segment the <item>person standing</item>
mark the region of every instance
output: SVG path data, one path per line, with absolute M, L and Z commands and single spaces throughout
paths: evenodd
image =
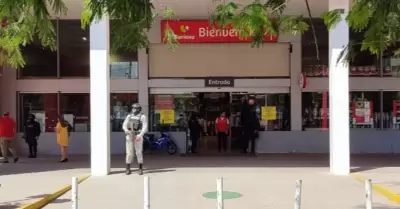
M 226 116 L 226 112 L 222 112 L 218 118 L 216 120 L 215 124 L 215 128 L 217 132 L 218 140 L 218 150 L 221 154 L 222 150 L 223 149 L 225 153 L 227 150 L 227 138 L 229 131 L 229 120 Z
M 192 144 L 191 148 L 191 152 L 195 154 L 197 153 L 198 140 L 199 140 L 202 128 L 197 118 L 197 117 L 193 114 L 190 119 L 188 123 L 190 133 L 190 137 Z
M 8 112 L 7 112 L 2 115 L 4 116 L 0 118 L 0 146 L 2 154 L 4 159 L 4 163 L 9 163 L 8 158 L 8 152 L 9 150 L 14 159 L 14 163 L 16 163 L 19 159 L 19 158 L 13 145 L 14 139 L 15 139 L 16 129 L 16 122 L 10 117 Z
M 37 141 L 39 137 L 41 132 L 40 125 L 35 119 L 35 115 L 29 113 L 28 120 L 25 124 L 24 129 L 24 133 L 23 137 L 28 145 L 29 147 L 29 154 L 28 158 L 36 158 L 37 156 Z
M 126 175 L 131 175 L 131 165 L 135 154 L 136 154 L 137 162 L 139 166 L 139 175 L 143 175 L 143 137 L 145 133 L 146 133 L 148 129 L 147 118 L 142 112 L 142 106 L 138 103 L 132 104 L 132 112 L 125 119 L 122 126 L 126 136 L 125 138 L 126 142 L 125 141 L 126 151 Z
M 68 161 L 68 156 L 67 151 L 69 143 L 69 132 L 70 126 L 68 122 L 66 121 L 62 115 L 59 115 L 58 118 L 58 122 L 55 129 L 57 134 L 57 143 L 59 144 L 61 152 L 61 160 L 58 162 L 63 163 L 69 162 Z
M 256 107 L 255 102 L 253 98 L 249 98 L 248 102 L 244 101 L 243 108 L 241 114 L 241 121 L 243 128 L 243 139 L 242 152 L 246 154 L 248 150 L 249 151 L 251 155 L 255 155 L 255 148 L 256 144 L 255 140 L 258 136 L 258 132 L 260 128 L 260 124 L 256 113 Z M 249 146 L 249 141 L 250 143 L 250 149 Z

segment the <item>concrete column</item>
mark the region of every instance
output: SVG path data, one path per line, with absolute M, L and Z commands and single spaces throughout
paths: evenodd
M 329 110 L 330 120 L 329 124 L 330 138 L 330 172 L 337 175 L 348 175 L 350 172 L 350 157 L 349 124 L 349 66 L 341 61 L 337 62 L 339 55 L 349 41 L 349 29 L 344 16 L 343 16 L 341 21 L 329 32 Z M 348 12 L 349 6 L 349 0 L 329 0 L 329 10 L 338 9 L 344 9 Z
M 299 78 L 301 71 L 302 66 L 301 61 L 302 56 L 301 49 L 301 36 L 295 36 L 292 42 L 291 66 L 290 77 L 291 81 L 290 92 L 290 97 L 291 107 L 290 105 L 291 113 L 291 131 L 302 131 L 302 92 L 299 83 Z
M 139 102 L 142 106 L 143 109 L 143 113 L 147 116 L 149 116 L 149 98 L 148 77 L 148 55 L 146 51 L 146 49 L 140 49 L 138 52 L 139 72 Z
M 108 175 L 110 171 L 110 83 L 109 60 L 109 17 L 104 17 L 99 22 L 95 23 L 90 26 L 90 112 L 91 130 L 90 134 L 91 140 L 91 174 L 95 176 L 101 176 Z

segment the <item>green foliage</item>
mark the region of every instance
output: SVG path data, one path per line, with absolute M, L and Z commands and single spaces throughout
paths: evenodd
M 149 43 L 147 35 L 147 31 L 151 29 L 155 16 L 152 11 L 154 7 L 150 0 L 85 0 L 83 13 L 81 15 L 82 28 L 88 27 L 90 24 L 99 20 L 104 16 L 108 16 L 112 20 L 110 25 L 111 47 L 111 51 L 114 53 L 120 50 L 127 51 L 135 51 L 141 48 L 147 47 Z
M 251 47 L 258 47 L 263 43 L 264 38 L 267 34 L 274 35 L 278 35 L 288 33 L 296 34 L 305 32 L 309 27 L 307 23 L 303 21 L 303 16 L 284 16 L 283 12 L 286 8 L 287 0 L 270 0 L 265 3 L 258 0 L 246 5 L 242 5 L 232 2 L 218 4 L 210 17 L 212 23 L 224 27 L 231 27 L 237 31 L 240 38 L 244 39 L 247 38 L 252 38 Z
M 22 67 L 26 64 L 21 52 L 21 48 L 32 42 L 36 38 L 44 48 L 50 48 L 52 51 L 56 49 L 55 29 L 51 21 L 51 14 L 59 15 L 66 15 L 67 9 L 62 0 L 0 0 L 0 17 L 4 18 L 8 21 L 6 25 L 1 26 L 0 31 L 0 45 L 1 49 L 0 54 L 0 65 L 5 66 L 9 66 L 16 69 Z
M 179 43 L 177 39 L 177 37 L 167 22 L 166 26 L 163 32 L 164 34 L 163 42 L 168 44 L 169 49 L 172 50 L 176 49 L 178 47 Z M 166 8 L 164 13 L 164 17 L 169 20 L 175 17 L 175 12 L 170 8 Z
M 353 43 L 346 47 L 350 52 L 355 45 L 361 45 L 361 51 L 367 50 L 374 54 L 378 55 L 382 53 L 390 47 L 396 46 L 400 38 L 400 0 L 353 0 L 353 6 L 347 14 L 343 9 L 332 10 L 321 15 L 329 29 L 333 28 L 341 19 L 343 15 L 352 31 L 363 32 L 364 36 L 362 43 Z M 399 56 L 400 49 L 398 49 L 393 52 Z M 342 54 L 346 57 L 346 52 Z

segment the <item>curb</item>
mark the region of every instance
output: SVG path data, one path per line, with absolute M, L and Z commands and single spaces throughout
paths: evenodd
M 387 198 L 389 200 L 397 204 L 400 204 L 400 195 L 393 191 L 387 188 L 376 184 L 372 184 L 372 189 L 376 192 Z M 351 176 L 355 178 L 358 181 L 362 183 L 366 182 L 365 181 L 365 179 L 361 176 L 357 174 L 351 174 Z
M 56 199 L 64 194 L 70 190 L 71 190 L 71 185 L 67 185 L 53 193 L 48 195 L 41 199 L 32 203 L 24 205 L 24 206 L 17 208 L 20 209 L 38 209 L 42 208 Z M 78 179 L 78 184 L 90 177 L 90 175 L 84 175 L 80 177 Z

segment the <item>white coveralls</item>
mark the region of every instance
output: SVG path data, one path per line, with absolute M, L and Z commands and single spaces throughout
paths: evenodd
M 143 164 L 143 137 L 145 133 L 146 133 L 148 129 L 147 118 L 144 114 L 140 113 L 136 114 L 130 113 L 126 118 L 123 123 L 123 127 L 122 127 L 126 134 L 126 143 L 125 141 L 126 149 L 126 164 L 131 164 L 134 156 L 136 152 L 136 155 L 138 164 Z M 135 120 L 140 120 L 142 126 L 140 131 L 134 131 L 133 126 L 133 122 L 131 122 Z M 139 138 L 139 140 L 135 139 Z M 130 130 L 127 129 L 129 128 Z

